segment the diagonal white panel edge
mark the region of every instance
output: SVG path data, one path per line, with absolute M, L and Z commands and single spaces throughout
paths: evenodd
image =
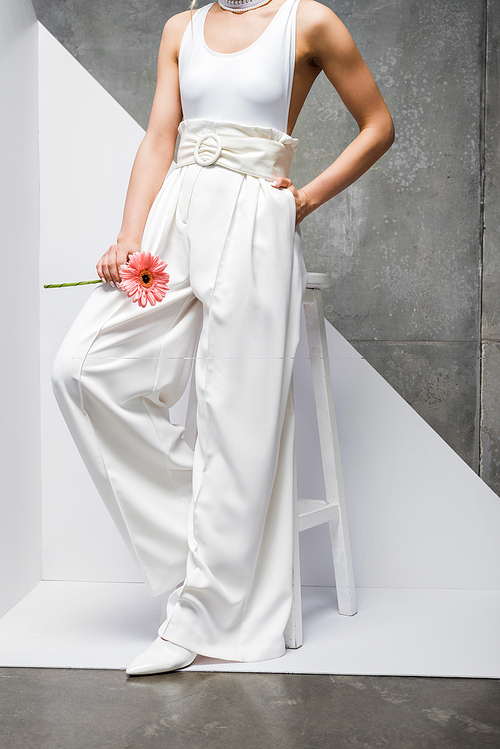
M 500 556 L 496 550 L 500 529 L 500 500 L 456 454 L 331 325 L 327 326 L 342 454 L 356 582 L 363 587 L 500 589 Z M 42 207 L 41 275 L 43 282 L 75 280 L 95 277 L 95 262 L 117 235 L 130 168 L 144 131 L 47 31 L 40 25 L 40 116 Z M 128 581 L 140 580 L 84 469 L 59 414 L 48 383 L 50 366 L 60 341 L 89 293 L 89 289 L 42 290 L 42 397 L 43 407 L 44 577 L 48 579 Z M 320 466 L 314 450 L 315 427 L 303 340 L 296 367 L 296 404 L 298 415 L 298 454 L 301 488 L 310 496 L 321 491 Z M 304 581 L 311 585 L 332 584 L 332 572 L 325 527 L 302 534 Z

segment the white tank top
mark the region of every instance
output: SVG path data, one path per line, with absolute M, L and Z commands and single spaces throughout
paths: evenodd
M 255 42 L 239 52 L 224 54 L 213 51 L 206 44 L 204 34 L 205 17 L 214 2 L 198 10 L 184 32 L 179 53 L 179 78 L 181 99 L 184 119 L 200 119 L 271 128 L 286 132 L 295 63 L 296 13 L 299 0 L 285 0 L 268 26 Z

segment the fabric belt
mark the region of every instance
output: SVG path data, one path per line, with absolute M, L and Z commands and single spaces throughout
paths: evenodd
M 278 130 L 271 128 L 249 127 L 228 123 L 213 122 L 202 120 L 185 120 L 179 125 L 180 140 L 177 157 L 177 168 L 193 164 L 205 167 L 216 165 L 238 172 L 268 180 L 272 180 L 279 176 L 288 177 L 294 148 L 299 141 Z

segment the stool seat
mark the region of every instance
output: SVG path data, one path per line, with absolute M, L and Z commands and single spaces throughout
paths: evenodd
M 325 273 L 315 272 L 307 272 L 307 289 L 318 289 L 329 288 L 332 284 L 332 279 L 330 275 Z

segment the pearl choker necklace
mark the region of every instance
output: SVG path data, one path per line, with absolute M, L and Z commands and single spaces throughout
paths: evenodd
M 240 13 L 252 9 L 260 7 L 269 3 L 272 0 L 218 0 L 219 5 L 222 9 L 227 10 L 234 12 Z

